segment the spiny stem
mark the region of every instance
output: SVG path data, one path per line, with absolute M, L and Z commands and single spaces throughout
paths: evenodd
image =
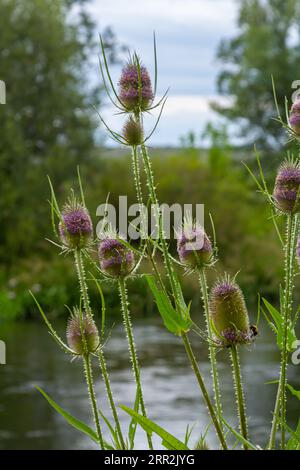
M 140 172 L 138 155 L 138 151 L 136 146 L 132 146 L 132 163 L 134 178 L 136 192 L 138 204 L 141 206 L 143 205 L 143 199 L 141 183 L 140 178 Z
M 113 396 L 108 372 L 104 354 L 101 345 L 100 345 L 97 351 L 99 363 L 106 389 L 107 396 L 109 401 L 115 423 L 116 429 L 122 448 L 125 449 L 125 444 L 121 429 L 117 411 Z M 92 320 L 92 311 L 90 305 L 87 283 L 86 284 L 84 265 L 81 250 L 76 250 L 74 253 L 75 259 L 75 263 L 78 277 L 83 300 L 83 305 L 87 316 Z
M 151 164 L 146 146 L 142 143 L 141 147 L 141 151 L 147 178 L 147 183 L 151 202 L 154 207 L 156 220 L 158 224 L 159 236 L 162 248 L 164 262 L 168 279 L 170 283 L 176 306 L 176 309 L 180 309 L 181 302 L 176 281 L 172 263 L 169 257 L 168 247 L 166 241 L 162 222 L 162 218 L 155 187 Z M 191 348 L 187 335 L 183 332 L 182 336 L 186 351 L 190 361 L 211 416 L 223 449 L 227 449 L 227 445 L 220 425 L 211 402 L 201 375 L 197 365 L 197 363 Z
M 180 301 L 180 294 L 178 291 L 173 268 L 172 263 L 169 257 L 168 247 L 165 238 L 162 222 L 161 213 L 155 188 L 153 175 L 151 165 L 146 146 L 141 144 L 141 149 L 147 180 L 151 202 L 154 206 L 156 219 L 158 224 L 159 236 L 162 248 L 164 262 L 167 274 L 175 301 L 176 305 L 176 309 L 180 309 L 181 302 Z M 205 400 L 209 411 L 216 429 L 217 434 L 224 449 L 228 449 L 226 443 L 221 426 L 215 413 L 214 408 L 211 402 L 197 364 L 186 334 L 184 333 L 182 336 L 186 351 L 191 363 L 192 367 Z
M 178 307 L 180 304 L 180 298 L 174 277 L 174 272 L 172 264 L 169 257 L 168 248 L 165 237 L 162 220 L 162 216 L 158 200 L 156 193 L 153 174 L 151 164 L 147 150 L 146 146 L 142 143 L 141 149 L 145 170 L 147 178 L 147 183 L 149 191 L 150 199 L 155 211 L 155 218 L 158 225 L 159 237 L 161 244 L 163 255 L 164 262 L 168 279 L 170 283 L 175 301 Z
M 86 315 L 91 319 L 92 319 L 92 312 L 91 310 L 89 298 L 87 285 L 85 279 L 85 274 L 84 265 L 82 257 L 82 251 L 79 249 L 74 251 L 75 264 L 81 292 L 84 307 Z
M 133 332 L 130 315 L 128 299 L 127 296 L 126 283 L 125 279 L 121 278 L 119 280 L 119 291 L 121 303 L 123 318 L 124 325 L 128 341 L 130 356 L 137 388 L 137 392 L 139 396 L 139 400 L 141 408 L 142 414 L 145 417 L 147 417 L 146 409 L 144 400 L 143 395 L 140 376 L 140 371 L 136 349 L 134 339 Z M 151 435 L 147 433 L 148 444 L 150 449 L 153 449 Z
M 101 429 L 100 424 L 98 409 L 94 388 L 93 381 L 91 365 L 90 356 L 89 354 L 83 356 L 84 370 L 90 398 L 96 429 L 99 441 L 100 446 L 102 450 L 105 448 Z
M 277 426 L 278 427 L 279 416 L 280 414 L 281 430 L 281 448 L 285 450 L 285 432 L 286 410 L 286 395 L 287 373 L 288 347 L 288 333 L 289 323 L 291 318 L 292 302 L 293 281 L 294 275 L 294 251 L 297 225 L 297 221 L 291 213 L 287 217 L 287 225 L 285 251 L 285 281 L 283 305 L 282 318 L 283 340 L 281 354 L 281 363 L 279 380 L 274 411 L 273 416 L 272 425 L 269 443 L 269 449 L 273 449 L 275 447 Z
M 243 437 L 248 441 L 248 431 L 246 410 L 243 389 L 242 378 L 241 373 L 240 362 L 237 347 L 235 344 L 230 347 L 231 361 L 232 359 L 233 375 L 237 404 L 238 408 L 238 412 L 240 423 L 240 430 Z M 247 450 L 249 449 L 248 445 L 244 442 L 244 449 Z
M 199 369 L 193 352 L 188 338 L 185 332 L 182 336 L 183 341 L 190 363 L 198 382 L 201 391 L 204 398 L 218 437 L 220 441 L 222 447 L 225 451 L 227 449 L 227 445 L 218 419 L 213 406 L 206 388 L 201 374 Z
M 108 398 L 112 412 L 116 427 L 116 429 L 121 446 L 123 450 L 126 448 L 121 428 L 117 411 L 115 404 L 111 387 L 110 382 L 110 380 L 103 351 L 99 346 L 98 352 L 98 356 L 100 367 L 102 372 L 102 376 L 104 381 Z
M 205 272 L 205 268 L 201 268 L 199 271 L 199 280 L 200 288 L 202 296 L 204 311 L 206 323 L 207 333 L 209 341 L 208 345 L 209 349 L 209 353 L 213 383 L 214 396 L 216 408 L 221 429 L 222 427 L 222 411 L 221 394 L 220 390 L 218 372 L 216 354 L 216 349 L 212 343 L 212 335 L 209 311 L 208 291 Z
M 143 197 L 141 181 L 140 174 L 140 166 L 139 159 L 138 150 L 137 146 L 133 146 L 132 149 L 132 164 L 135 186 L 137 199 L 139 207 L 140 214 L 141 220 L 141 226 L 140 224 L 141 229 L 140 233 L 141 237 L 145 236 L 146 232 L 146 221 L 143 202 Z

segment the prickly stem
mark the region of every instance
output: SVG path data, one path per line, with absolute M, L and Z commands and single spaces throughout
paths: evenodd
M 285 253 L 285 277 L 284 296 L 281 315 L 282 317 L 283 341 L 281 353 L 281 361 L 279 381 L 276 398 L 275 406 L 273 416 L 271 432 L 269 442 L 269 449 L 273 449 L 275 447 L 276 437 L 276 433 L 280 420 L 281 426 L 281 448 L 285 450 L 285 433 L 286 411 L 286 395 L 287 373 L 288 347 L 288 332 L 289 324 L 291 320 L 293 284 L 294 276 L 294 262 L 296 237 L 297 223 L 297 217 L 290 213 L 287 217 Z
M 98 408 L 95 393 L 93 381 L 91 364 L 90 355 L 88 354 L 83 356 L 84 369 L 86 380 L 88 388 L 89 396 L 93 413 L 97 434 L 99 441 L 100 447 L 103 451 L 104 447 L 104 443 L 101 429 L 100 424 Z
M 211 365 L 211 369 L 213 384 L 214 396 L 216 408 L 221 429 L 222 427 L 222 411 L 221 394 L 220 390 L 217 364 L 216 353 L 216 349 L 212 343 L 211 344 L 212 336 L 211 325 L 210 321 L 209 310 L 208 291 L 206 277 L 205 272 L 205 268 L 201 268 L 199 271 L 199 281 L 204 310 L 205 318 L 207 333 L 209 340 L 209 356 Z
M 192 368 L 197 380 L 198 384 L 203 396 L 210 415 L 216 431 L 216 433 L 220 441 L 222 447 L 225 451 L 227 449 L 227 445 L 224 436 L 224 434 L 220 426 L 219 421 L 215 412 L 213 405 L 211 401 L 197 363 L 189 341 L 187 335 L 183 332 L 182 338 L 186 351 L 188 357 Z
M 234 385 L 235 391 L 237 404 L 238 412 L 240 423 L 240 431 L 243 437 L 248 441 L 248 430 L 246 410 L 241 373 L 240 363 L 238 351 L 236 345 L 232 345 L 230 348 L 230 353 L 232 362 Z M 248 445 L 244 442 L 244 449 L 247 450 L 249 449 Z
M 91 310 L 89 298 L 87 286 L 85 278 L 85 274 L 84 265 L 82 257 L 82 252 L 79 248 L 78 250 L 74 250 L 75 265 L 79 282 L 81 294 L 85 311 L 85 312 L 87 316 L 88 317 L 92 319 L 92 312 Z
M 130 315 L 128 298 L 127 294 L 126 283 L 125 279 L 120 278 L 119 281 L 119 292 L 124 325 L 127 337 L 130 356 L 131 361 L 134 375 L 136 383 L 142 415 L 147 418 L 147 414 L 142 390 L 140 374 L 140 370 L 137 353 L 134 340 L 133 331 Z M 153 449 L 151 435 L 147 434 L 148 443 L 150 449 Z
M 113 395 L 110 383 L 109 375 L 107 369 L 105 358 L 101 345 L 100 346 L 97 351 L 98 358 L 101 371 L 104 382 L 105 383 L 106 391 L 109 402 L 113 415 L 119 439 L 122 446 L 125 450 L 125 444 L 121 429 L 117 411 L 114 401 Z M 84 309 L 88 317 L 92 319 L 93 315 L 91 310 L 89 297 L 87 284 L 86 282 L 84 266 L 81 250 L 75 250 L 74 254 L 77 273 L 81 292 L 82 296 Z

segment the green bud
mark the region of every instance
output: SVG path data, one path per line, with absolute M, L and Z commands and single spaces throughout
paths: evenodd
M 95 352 L 99 345 L 99 337 L 97 329 L 92 319 L 88 318 L 84 315 L 82 315 L 82 320 L 80 317 L 80 313 L 78 309 L 74 309 L 74 312 L 68 321 L 67 330 L 67 342 L 69 346 L 76 354 L 81 355 L 86 353 L 90 353 Z
M 248 314 L 243 294 L 240 288 L 234 281 L 228 277 L 219 281 L 218 281 L 212 289 L 210 299 L 210 312 L 217 338 L 221 346 L 226 347 L 239 343 L 250 343 L 253 336 L 249 322 Z

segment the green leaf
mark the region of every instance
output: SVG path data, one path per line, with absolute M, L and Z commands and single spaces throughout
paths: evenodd
M 99 441 L 96 432 L 94 431 L 87 425 L 73 416 L 58 405 L 55 401 L 50 398 L 48 394 L 39 387 L 35 387 L 44 397 L 48 402 L 70 425 L 89 437 L 94 441 L 99 444 Z
M 300 400 L 300 391 L 298 391 L 293 387 L 289 384 L 287 382 L 286 387 L 291 393 L 293 395 Z M 269 381 L 265 383 L 267 384 L 278 384 L 279 382 L 279 380 L 272 380 L 274 381 Z
M 289 427 L 288 430 L 291 435 L 289 440 L 287 443 L 287 447 L 286 445 L 287 450 L 300 450 L 300 419 L 298 420 L 298 424 L 296 430 L 297 431 L 292 431 Z
M 115 444 L 115 449 L 122 450 L 121 444 L 120 444 L 117 432 L 113 427 L 109 421 L 101 411 L 100 409 L 99 412 L 102 418 L 105 422 L 107 426 L 110 431 L 112 439 L 114 443 Z M 111 449 L 114 449 L 114 447 L 111 446 Z
M 84 207 L 86 207 L 84 193 L 82 183 L 80 171 L 80 168 L 78 164 L 77 167 L 77 174 L 78 180 L 80 191 L 81 197 L 81 201 Z
M 33 299 L 44 321 L 48 328 L 51 335 L 60 347 L 67 353 L 69 353 L 73 355 L 75 354 L 73 350 L 66 345 L 61 339 L 56 332 L 47 318 L 41 306 L 36 298 L 32 292 L 33 291 L 29 291 L 29 293 Z
M 120 407 L 131 416 L 135 418 L 135 419 L 145 431 L 149 434 L 153 432 L 159 436 L 162 440 L 162 445 L 169 450 L 189 450 L 189 448 L 182 442 L 168 432 L 152 421 L 148 418 L 146 418 L 135 411 L 126 406 L 122 405 Z
M 174 279 L 178 296 L 179 298 L 179 303 L 178 308 L 179 306 L 181 313 L 182 311 L 183 318 L 187 321 L 191 320 L 190 319 L 190 313 L 191 301 L 188 306 L 186 305 L 184 297 L 182 290 L 181 285 L 177 277 L 175 271 L 174 273 Z
M 134 449 L 135 433 L 136 435 L 137 424 L 136 420 L 133 418 L 132 417 L 130 424 L 129 423 L 128 435 L 130 450 Z M 134 407 L 134 411 L 138 413 L 140 401 L 140 392 L 139 387 L 137 387 L 135 400 Z
M 146 275 L 145 276 L 149 286 L 155 298 L 159 312 L 162 318 L 167 329 L 172 333 L 176 335 L 181 336 L 182 332 L 186 332 L 190 329 L 191 325 L 191 321 L 189 316 L 186 312 L 185 318 L 182 318 L 180 314 L 174 309 L 168 296 L 165 292 L 158 288 L 155 280 L 152 275 Z
M 268 318 L 263 310 L 262 311 L 268 322 L 270 327 L 274 331 L 277 336 L 277 344 L 280 350 L 282 350 L 284 333 L 283 330 L 282 317 L 279 311 L 274 307 L 263 297 L 263 302 L 273 320 L 273 322 Z M 293 325 L 291 323 L 288 325 L 287 348 L 289 352 L 293 351 L 293 344 L 297 339 Z
M 240 433 L 230 426 L 226 420 L 221 416 L 221 418 L 225 425 L 237 438 L 241 443 L 246 444 L 247 444 L 250 449 L 254 450 L 258 450 L 258 448 L 253 444 L 242 436 Z
M 292 394 L 293 395 L 298 398 L 299 401 L 300 399 L 300 391 L 298 391 L 293 387 L 289 384 L 286 385 L 287 388 Z

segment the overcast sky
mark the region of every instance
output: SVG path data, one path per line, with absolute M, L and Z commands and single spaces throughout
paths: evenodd
M 216 78 L 220 65 L 216 61 L 216 50 L 221 38 L 231 38 L 236 32 L 237 2 L 233 0 L 93 0 L 88 9 L 99 26 L 99 32 L 109 24 L 116 34 L 119 41 L 136 50 L 149 70 L 153 72 L 153 47 L 152 36 L 154 29 L 157 37 L 159 74 L 158 78 L 158 96 L 162 94 L 170 86 L 169 97 L 159 127 L 151 139 L 151 145 L 178 145 L 180 137 L 192 129 L 199 135 L 208 119 L 214 121 L 219 118 L 209 109 L 208 101 L 216 95 Z M 120 117 L 112 117 L 113 110 L 109 106 L 104 110 L 105 119 L 115 128 L 119 129 L 122 124 Z M 113 69 L 113 76 L 117 81 L 120 71 L 120 66 Z

